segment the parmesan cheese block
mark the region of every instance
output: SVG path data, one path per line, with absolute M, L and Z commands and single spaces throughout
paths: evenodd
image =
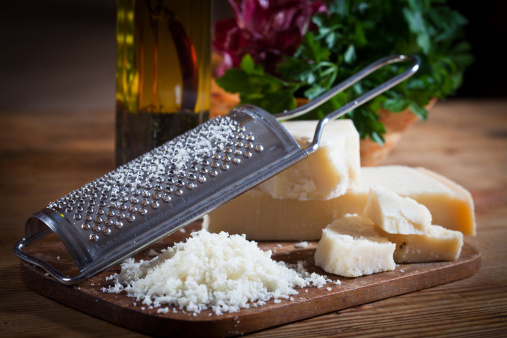
M 336 120 L 328 123 L 324 129 L 318 150 L 313 153 L 306 158 L 261 184 L 258 187 L 275 198 L 310 200 L 318 199 L 325 200 L 337 197 L 344 194 L 349 189 L 358 186 L 359 182 L 360 161 L 359 148 L 359 135 L 351 120 Z M 289 121 L 282 124 L 295 139 L 302 148 L 308 147 L 312 142 L 318 121 Z
M 370 190 L 364 213 L 367 216 L 378 226 L 387 233 L 396 234 L 421 234 L 425 233 L 427 228 L 431 226 L 432 217 L 430 211 L 423 205 L 418 203 L 409 197 L 403 197 L 379 185 L 373 185 Z
M 362 212 L 365 202 L 355 194 L 346 194 L 334 199 L 326 200 L 308 200 L 304 201 L 296 199 L 277 199 L 263 191 L 255 188 L 250 190 L 224 205 L 216 209 L 204 217 L 203 227 L 210 232 L 218 232 L 223 231 L 233 234 L 245 234 L 247 239 L 260 241 L 267 240 L 295 240 L 320 240 L 323 228 L 337 218 L 341 217 L 350 211 L 354 213 Z
M 473 201 L 469 192 L 452 181 L 426 169 L 400 166 L 361 167 L 361 185 L 339 197 L 328 200 L 316 200 L 278 199 L 257 188 L 252 189 L 208 214 L 204 219 L 203 226 L 211 232 L 227 231 L 232 234 L 246 234 L 247 239 L 256 240 L 320 240 L 322 229 L 335 220 L 347 214 L 363 214 L 368 198 L 370 187 L 376 184 L 393 191 L 402 196 L 411 198 L 428 208 L 432 216 L 432 223 L 440 225 L 448 229 L 460 231 L 465 235 L 475 235 L 476 228 Z
M 396 249 L 394 253 L 394 259 L 396 263 L 412 263 L 442 261 L 452 261 L 459 257 L 463 244 L 463 234 L 458 231 L 449 230 L 437 225 L 431 225 L 423 235 L 412 235 L 392 234 L 385 232 L 381 232 L 389 241 L 396 244 Z
M 323 268 L 326 272 L 348 277 L 356 277 L 381 272 L 395 270 L 395 263 L 393 259 L 393 253 L 395 249 L 395 244 L 391 243 L 384 237 L 382 237 L 377 233 L 375 224 L 367 217 L 355 215 L 345 215 L 345 216 L 333 222 L 322 231 L 322 237 L 318 244 L 315 255 L 315 264 Z
M 361 186 L 354 192 L 364 196 L 372 185 L 378 184 L 402 196 L 409 197 L 428 208 L 432 216 L 432 223 L 442 226 L 448 229 L 460 231 L 465 235 L 470 235 L 474 236 L 476 233 L 476 225 L 474 209 L 474 203 L 471 194 L 461 186 L 449 179 L 430 170 L 419 167 L 415 168 L 404 166 L 394 166 L 365 167 L 361 169 Z

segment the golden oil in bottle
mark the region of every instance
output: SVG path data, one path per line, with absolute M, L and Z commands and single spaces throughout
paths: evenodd
M 209 118 L 211 71 L 211 1 L 191 0 L 178 1 L 170 0 L 117 0 L 117 61 L 116 84 L 116 165 L 121 165 L 166 142 L 205 121 Z

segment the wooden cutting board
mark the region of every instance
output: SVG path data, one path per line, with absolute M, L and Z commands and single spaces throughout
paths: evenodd
M 104 293 L 101 289 L 111 284 L 105 278 L 120 270 L 119 266 L 110 269 L 76 286 L 65 286 L 48 276 L 43 270 L 23 262 L 21 268 L 22 278 L 26 285 L 37 292 L 63 304 L 107 321 L 146 334 L 167 337 L 223 337 L 239 335 L 268 328 L 383 299 L 451 282 L 471 276 L 479 270 L 481 255 L 477 249 L 466 243 L 457 261 L 414 264 L 399 264 L 394 271 L 355 278 L 349 278 L 327 275 L 333 281 L 340 280 L 342 284 L 330 283 L 321 288 L 298 288 L 299 294 L 294 296 L 294 300 L 282 300 L 279 304 L 269 300 L 265 306 L 243 309 L 239 312 L 217 315 L 208 310 L 196 315 L 177 309 L 164 314 L 157 313 L 157 309 L 148 309 L 125 294 L 116 294 Z M 324 271 L 314 265 L 314 255 L 317 242 L 310 242 L 307 248 L 297 248 L 294 242 L 259 242 L 259 248 L 273 250 L 273 259 L 292 264 L 303 260 L 308 271 L 326 275 Z M 31 249 L 31 253 L 39 256 L 63 271 L 73 265 L 61 243 L 56 240 L 51 240 Z M 179 232 L 155 244 L 147 250 L 136 255 L 136 259 L 151 259 L 148 253 L 149 249 L 160 250 L 185 239 L 191 231 L 201 228 L 199 222 L 188 226 L 185 233 Z

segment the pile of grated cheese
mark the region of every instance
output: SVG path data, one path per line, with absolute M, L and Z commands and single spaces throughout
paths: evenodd
M 121 272 L 110 277 L 115 280 L 115 285 L 103 289 L 104 292 L 117 293 L 124 291 L 131 297 L 151 308 L 158 308 L 159 313 L 169 312 L 168 306 L 176 306 L 182 310 L 191 312 L 195 315 L 203 310 L 211 308 L 214 313 L 218 315 L 228 312 L 236 312 L 243 308 L 263 305 L 272 298 L 276 302 L 280 302 L 280 298 L 293 300 L 291 296 L 298 293 L 294 288 L 310 286 L 321 287 L 331 280 L 315 273 L 310 273 L 305 270 L 301 261 L 293 269 L 285 263 L 271 259 L 271 251 L 263 251 L 259 249 L 256 242 L 246 240 L 244 235 L 229 235 L 224 232 L 211 234 L 204 229 L 193 233 L 186 242 L 176 243 L 151 260 L 136 262 L 131 258 L 122 263 Z

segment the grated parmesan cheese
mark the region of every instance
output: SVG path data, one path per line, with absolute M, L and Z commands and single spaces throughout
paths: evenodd
M 303 242 L 296 243 L 294 246 L 297 248 L 307 248 L 309 245 L 310 244 L 306 241 L 301 241 Z
M 210 308 L 217 316 L 226 312 L 236 312 L 240 309 L 265 305 L 267 300 L 274 299 L 274 303 L 279 303 L 281 298 L 290 300 L 292 295 L 299 294 L 294 288 L 311 286 L 320 287 L 331 281 L 315 273 L 310 274 L 304 268 L 303 263 L 299 262 L 293 269 L 285 263 L 271 259 L 271 251 L 262 251 L 255 242 L 246 240 L 244 235 L 229 235 L 224 232 L 217 234 L 201 230 L 191 234 L 189 239 L 166 249 L 158 256 L 149 261 L 136 262 L 131 258 L 121 264 L 121 273 L 114 275 L 115 284 L 103 289 L 104 292 L 115 293 L 126 291 L 129 296 L 147 306 L 154 307 L 173 305 L 195 314 Z M 160 308 L 158 313 L 167 313 L 166 308 Z

